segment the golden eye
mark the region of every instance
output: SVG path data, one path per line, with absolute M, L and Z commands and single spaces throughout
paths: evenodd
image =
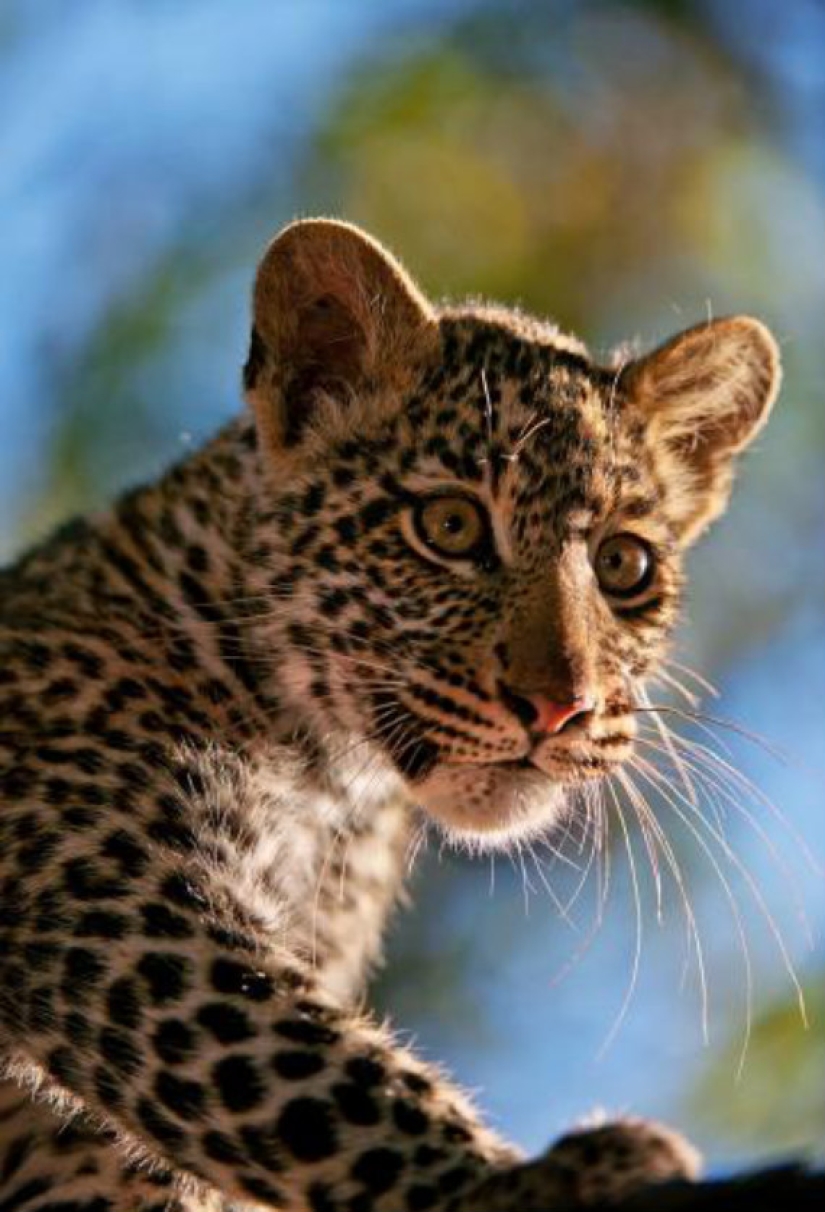
M 648 544 L 639 537 L 629 534 L 618 534 L 605 539 L 599 547 L 595 560 L 595 572 L 600 587 L 604 593 L 617 598 L 635 597 L 647 589 L 652 582 L 655 570 L 655 558 Z
M 415 523 L 420 537 L 426 544 L 445 556 L 456 558 L 474 556 L 485 542 L 488 531 L 486 519 L 481 507 L 469 498 L 457 495 L 446 495 L 429 498 L 419 503 L 414 516 Z

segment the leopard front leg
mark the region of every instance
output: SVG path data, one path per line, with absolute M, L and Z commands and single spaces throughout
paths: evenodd
M 12 940 L 18 957 L 29 954 L 28 970 L 17 960 L 15 999 L 2 999 L 3 1051 L 18 1058 L 17 1073 L 42 1081 L 42 1089 L 72 1097 L 75 1106 L 113 1125 L 148 1158 L 236 1201 L 255 1201 L 279 1208 L 406 1210 L 437 1208 L 518 1156 L 480 1124 L 460 1093 L 394 1043 L 385 1030 L 332 1004 L 290 954 L 267 947 L 238 920 L 218 920 L 187 871 L 160 862 L 142 871 L 139 882 L 94 880 L 82 861 L 66 855 L 61 861 L 85 897 L 61 898 L 59 879 L 49 879 L 48 922 L 43 912 L 44 900 L 22 898 Z M 2 963 L 16 962 L 7 948 Z
M 241 1114 L 262 1102 L 261 1073 L 251 1041 L 248 999 L 264 1007 L 265 972 L 250 967 L 236 970 L 243 1003 L 223 1002 L 224 1033 L 247 1045 L 243 1051 L 232 1049 L 210 1067 L 226 1108 L 199 1098 L 195 1089 L 207 1090 L 210 1083 L 181 1063 L 159 1068 L 137 1103 L 143 1149 L 132 1160 L 110 1139 L 79 1122 L 66 1131 L 45 1106 L 27 1108 L 40 1127 L 24 1158 L 36 1179 L 32 1189 L 21 1172 L 13 1186 L 31 1212 L 67 1201 L 90 1208 L 105 1193 L 106 1206 L 124 1210 L 174 1208 L 200 1212 L 225 1206 L 219 1195 L 236 1192 L 276 1207 L 323 1209 L 448 1209 L 452 1212 L 548 1212 L 618 1200 L 655 1181 L 695 1175 L 698 1163 L 694 1151 L 676 1135 L 648 1121 L 625 1120 L 569 1134 L 537 1162 L 521 1163 L 477 1124 L 459 1096 L 437 1076 L 394 1048 L 378 1029 L 360 1024 L 360 1039 L 334 1038 L 348 1020 L 330 1007 L 302 996 L 271 1024 L 276 1041 L 268 1067 L 289 1076 L 289 1089 L 279 1093 L 275 1118 Z M 154 1036 L 183 1035 L 181 1018 L 161 1021 Z M 153 1156 L 166 1156 L 171 1166 L 148 1165 Z
M 394 1042 L 386 1030 L 334 1003 L 293 951 L 272 945 L 277 934 L 248 909 L 248 899 L 234 900 L 230 867 L 217 879 L 218 862 L 232 865 L 225 846 L 209 850 L 187 822 L 186 807 L 163 793 L 163 848 L 154 845 L 153 822 L 105 818 L 98 834 L 52 831 L 35 855 L 22 846 L 19 867 L 9 851 L 2 857 L 6 911 L 0 915 L 0 1055 L 16 1058 L 16 1075 L 120 1133 L 132 1155 L 171 1172 L 174 1189 L 201 1190 L 234 1201 L 321 1212 L 415 1212 L 451 1209 L 498 1174 L 507 1176 L 495 1193 L 500 1209 L 525 1212 L 514 1178 L 533 1173 L 512 1149 L 485 1130 L 460 1092 Z M 104 1165 L 101 1195 L 113 1209 L 135 1208 L 133 1188 Z
M 80 1113 L 69 1119 L 8 1079 L 0 1080 L 0 1207 L 9 1212 L 125 1212 L 220 1212 L 224 1205 L 217 1195 L 180 1180 L 180 1175 L 158 1164 L 146 1165 L 146 1158 L 132 1154 L 117 1141 L 113 1130 L 94 1125 Z

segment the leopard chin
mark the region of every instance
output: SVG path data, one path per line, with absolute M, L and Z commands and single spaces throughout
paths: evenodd
M 478 851 L 504 850 L 517 841 L 544 834 L 559 826 L 566 816 L 571 788 L 528 763 L 512 762 L 497 764 L 438 765 L 413 787 L 414 799 L 450 840 Z

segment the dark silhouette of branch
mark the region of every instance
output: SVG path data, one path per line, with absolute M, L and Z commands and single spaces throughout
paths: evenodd
M 800 1163 L 753 1172 L 727 1179 L 711 1180 L 697 1183 L 683 1182 L 659 1184 L 648 1188 L 619 1203 L 600 1206 L 597 1212 L 815 1212 L 825 1212 L 825 1171 L 810 1169 Z

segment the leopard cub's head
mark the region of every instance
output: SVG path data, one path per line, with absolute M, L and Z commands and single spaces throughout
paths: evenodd
M 267 635 L 279 653 L 279 685 L 297 719 L 320 735 L 344 737 L 350 752 L 399 772 L 416 800 L 449 831 L 497 843 L 556 823 L 577 800 L 571 792 L 613 772 L 630 756 L 646 679 L 655 671 L 677 611 L 684 550 L 726 505 L 734 459 L 766 421 L 779 381 L 777 346 L 767 330 L 753 318 L 735 317 L 690 328 L 649 355 L 607 367 L 592 363 L 584 347 L 542 320 L 490 306 L 435 307 L 379 245 L 352 227 L 331 221 L 304 221 L 288 227 L 267 250 L 255 286 L 253 338 L 244 383 L 256 417 L 263 475 L 255 534 L 257 573 L 271 600 Z

